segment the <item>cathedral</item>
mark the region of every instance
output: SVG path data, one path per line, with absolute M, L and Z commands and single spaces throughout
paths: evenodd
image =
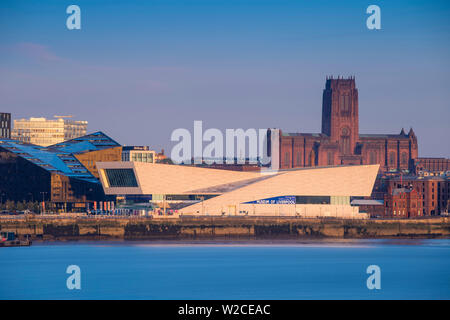
M 322 103 L 322 133 L 286 133 L 279 130 L 279 169 L 283 169 L 316 166 L 379 164 L 381 172 L 411 172 L 414 161 L 418 156 L 418 147 L 417 138 L 411 128 L 407 134 L 403 128 L 399 134 L 359 134 L 358 102 L 358 91 L 355 84 L 355 78 L 339 78 L 328 77 L 326 81 Z

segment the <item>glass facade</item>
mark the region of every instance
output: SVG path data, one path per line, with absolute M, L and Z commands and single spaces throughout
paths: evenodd
M 211 198 L 218 196 L 216 195 L 198 195 L 200 194 L 190 195 L 180 194 L 176 195 L 172 194 L 173 195 L 166 195 L 166 200 L 181 201 L 185 200 L 186 201 L 198 201 L 207 200 Z
M 11 135 L 11 115 L 8 113 L 0 113 L 0 138 L 2 138 L 9 139 Z
M 244 204 L 319 204 L 321 205 L 325 204 L 338 205 L 350 205 L 350 196 L 293 196 L 287 195 L 289 196 L 281 196 L 255 200 L 255 201 L 244 202 Z
M 106 176 L 108 180 L 108 183 L 110 187 L 138 187 L 137 181 L 134 173 L 133 169 L 105 169 Z
M 296 196 L 296 204 L 330 204 L 331 202 L 331 197 L 329 196 Z

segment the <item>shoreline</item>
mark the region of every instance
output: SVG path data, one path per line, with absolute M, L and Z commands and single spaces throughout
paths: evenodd
M 13 232 L 21 239 L 28 238 L 33 241 L 90 241 L 94 242 L 109 241 L 212 241 L 232 242 L 253 241 L 283 241 L 369 239 L 450 239 L 450 218 L 442 217 L 425 219 L 397 220 L 386 219 L 366 220 L 318 219 L 309 219 L 290 217 L 186 217 L 180 219 L 154 219 L 133 217 L 116 219 L 112 218 L 49 218 L 27 217 L 24 218 L 0 219 L 0 230 Z
M 422 245 L 431 241 L 450 241 L 450 238 L 417 238 L 411 239 L 407 238 L 383 239 L 328 239 L 308 239 L 286 240 L 263 239 L 243 240 L 149 240 L 127 240 L 123 239 L 97 240 L 88 240 L 84 239 L 78 240 L 38 240 L 33 244 L 37 246 L 82 245 L 111 246 L 118 246 L 155 247 L 249 247 L 341 247 L 356 247 L 360 248 L 367 247 L 375 247 L 381 245 Z

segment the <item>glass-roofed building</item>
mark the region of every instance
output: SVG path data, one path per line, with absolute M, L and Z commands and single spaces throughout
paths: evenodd
M 96 161 L 120 161 L 122 146 L 101 132 L 91 134 L 50 146 L 44 147 L 9 139 L 0 139 L 0 193 L 2 200 L 25 201 L 46 201 L 48 208 L 54 211 L 62 210 L 69 211 L 83 211 L 90 207 L 89 203 L 107 200 L 100 184 L 96 168 Z

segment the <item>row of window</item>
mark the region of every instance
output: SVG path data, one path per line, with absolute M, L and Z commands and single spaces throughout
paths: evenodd
M 394 209 L 393 213 L 394 217 L 396 215 L 400 215 L 398 216 L 402 215 L 405 216 L 405 212 L 404 210 L 402 211 L 395 211 Z M 417 215 L 420 216 L 421 214 L 420 209 L 418 212 L 417 210 Z
M 9 138 L 10 136 L 10 129 L 5 128 L 1 128 L 1 133 L 0 137 Z
M 131 161 L 138 162 L 153 163 L 154 161 L 152 152 L 126 152 L 122 153 L 122 161 Z M 131 154 L 131 158 L 130 156 Z
M 315 165 L 315 154 L 314 150 L 311 150 L 310 154 L 307 160 L 307 166 L 310 166 Z M 288 152 L 286 152 L 284 156 L 284 166 L 288 167 L 289 165 L 290 167 L 290 153 Z M 302 166 L 302 154 L 301 152 L 297 152 L 296 157 L 296 166 Z M 331 164 L 328 165 L 332 165 L 332 162 Z
M 9 113 L 0 113 L 0 119 L 4 120 L 8 120 L 6 121 L 10 120 L 11 116 Z

